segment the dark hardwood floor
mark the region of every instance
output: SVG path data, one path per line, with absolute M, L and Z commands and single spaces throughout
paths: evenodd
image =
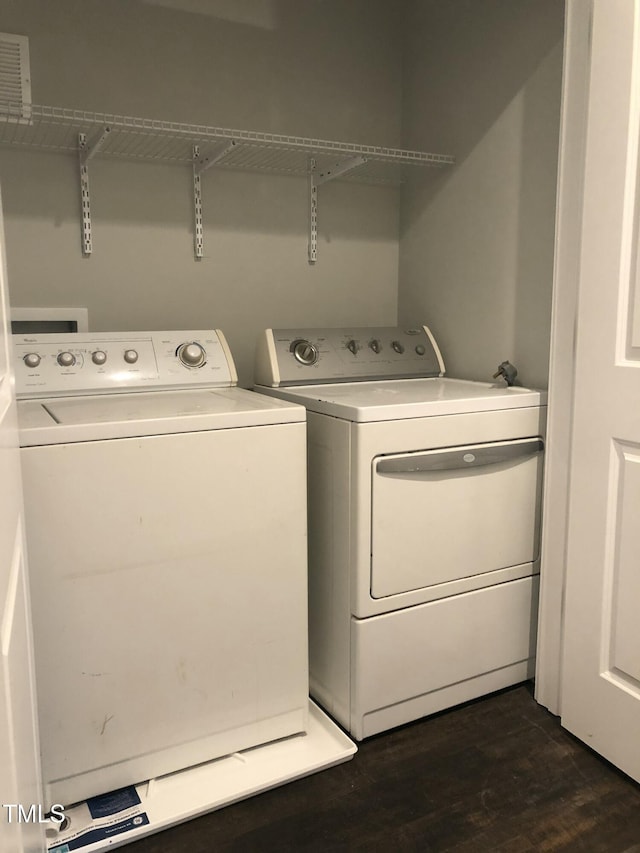
M 349 762 L 251 798 L 128 845 L 127 853 L 192 853 L 239 851 L 243 853 L 296 853 L 306 851 L 422 851 L 473 853 L 526 853 L 530 851 L 588 851 L 594 853 L 640 853 L 640 787 L 562 729 L 558 720 L 535 702 L 529 685 L 521 685 L 367 740 Z

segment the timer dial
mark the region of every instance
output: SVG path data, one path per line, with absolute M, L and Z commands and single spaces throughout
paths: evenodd
M 124 359 L 126 363 L 131 364 L 135 364 L 137 361 L 139 356 L 137 351 L 133 349 L 127 349 L 124 353 Z
M 201 345 L 195 342 L 183 343 L 178 349 L 177 354 L 182 364 L 188 367 L 201 367 L 205 361 L 205 350 Z
M 316 363 L 318 359 L 318 351 L 315 345 L 307 340 L 300 339 L 293 342 L 291 349 L 296 360 L 300 363 L 306 366 L 310 366 Z
M 41 362 L 41 358 L 39 354 L 35 353 L 29 353 L 24 356 L 23 361 L 28 368 L 37 368 Z

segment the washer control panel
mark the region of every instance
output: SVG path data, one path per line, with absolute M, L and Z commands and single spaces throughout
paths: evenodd
M 224 336 L 219 330 L 195 331 L 43 334 L 39 335 L 13 335 L 17 398 L 21 398 L 59 396 L 197 387 L 229 387 L 238 383 L 235 367 Z
M 335 329 L 267 329 L 259 341 L 256 351 L 255 383 L 270 387 L 384 379 L 414 378 L 444 375 L 444 365 L 439 349 L 429 329 L 425 326 L 405 327 L 359 327 Z

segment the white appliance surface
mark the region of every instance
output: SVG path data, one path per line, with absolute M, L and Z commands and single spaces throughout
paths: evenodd
M 541 405 L 547 399 L 544 392 L 518 387 L 446 378 L 422 378 L 353 382 L 277 388 L 278 397 L 302 404 L 309 410 L 358 422 L 365 422 L 425 417 L 440 415 L 499 410 Z M 260 386 L 260 391 L 275 394 L 277 390 Z
M 235 387 L 235 368 L 221 332 L 101 334 L 79 333 L 72 336 L 17 337 L 19 409 L 43 772 L 47 803 L 72 803 L 170 773 L 180 772 L 229 754 L 309 733 L 307 625 L 305 410 L 296 405 Z M 319 768 L 300 753 L 300 765 L 286 771 L 298 776 Z M 350 756 L 341 744 L 339 759 L 333 746 L 325 756 L 327 765 Z
M 131 393 L 20 401 L 18 407 L 23 446 L 58 443 L 62 441 L 83 441 L 216 429 L 224 429 L 304 421 L 305 417 L 304 409 L 299 406 L 235 387 L 230 388 Z
M 531 677 L 534 671 L 542 475 L 546 403 L 545 392 L 515 386 L 445 378 L 443 359 L 429 329 L 417 326 L 404 329 L 266 330 L 256 349 L 256 388 L 307 408 L 308 449 L 310 678 L 312 696 L 358 739 Z
M 488 575 L 512 567 L 535 564 L 539 553 L 539 483 L 541 479 L 542 441 L 537 438 L 464 445 L 458 447 L 376 457 L 372 475 L 371 514 L 371 597 L 377 599 L 469 578 L 476 584 Z M 495 518 L 499 518 L 500 534 L 496 532 Z

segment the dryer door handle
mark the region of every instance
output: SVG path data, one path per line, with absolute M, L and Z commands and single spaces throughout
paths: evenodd
M 541 438 L 537 438 L 461 447 L 396 456 L 379 458 L 376 463 L 376 473 L 383 475 L 391 475 L 398 474 L 407 475 L 434 472 L 441 472 L 473 468 L 517 461 L 544 451 L 544 444 Z

